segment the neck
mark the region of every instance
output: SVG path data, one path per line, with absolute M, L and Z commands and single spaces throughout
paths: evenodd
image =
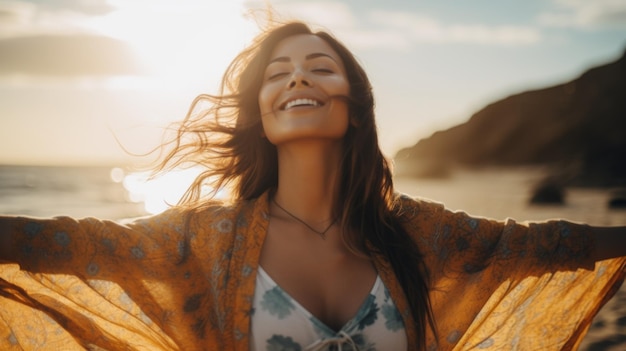
M 338 195 L 341 167 L 341 146 L 336 144 L 314 147 L 301 143 L 282 146 L 278 148 L 278 162 L 279 166 L 278 185 L 274 198 L 279 204 L 304 221 L 311 223 L 318 223 L 336 218 L 335 205 Z

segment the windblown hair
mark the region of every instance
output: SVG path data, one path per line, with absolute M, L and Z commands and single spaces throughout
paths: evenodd
M 219 95 L 200 95 L 194 100 L 173 141 L 173 148 L 159 166 L 158 170 L 165 171 L 180 166 L 199 164 L 207 169 L 195 179 L 181 201 L 181 205 L 200 206 L 203 202 L 202 187 L 209 184 L 214 190 L 228 187 L 233 199 L 254 199 L 268 191 L 274 191 L 278 184 L 278 162 L 276 148 L 262 134 L 261 114 L 258 102 L 258 93 L 262 85 L 264 72 L 273 50 L 280 41 L 291 36 L 302 34 L 316 35 L 328 43 L 343 61 L 350 84 L 350 96 L 346 97 L 349 104 L 350 125 L 344 138 L 339 199 L 336 210 L 341 217 L 342 233 L 359 233 L 355 238 L 344 235 L 344 241 L 353 249 L 357 248 L 366 255 L 381 254 L 389 261 L 407 297 L 417 328 L 421 349 L 425 350 L 427 325 L 436 334 L 428 293 L 428 274 L 417 246 L 402 226 L 401 206 L 394 193 L 392 175 L 389 164 L 379 148 L 374 113 L 374 99 L 370 82 L 365 72 L 348 49 L 327 32 L 313 32 L 305 23 L 293 22 L 276 27 L 258 36 L 250 46 L 239 54 L 228 67 L 223 77 Z M 208 108 L 198 111 L 203 103 L 208 103 Z

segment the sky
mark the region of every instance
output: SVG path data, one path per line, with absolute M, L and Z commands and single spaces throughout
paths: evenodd
M 133 155 L 146 154 L 159 145 L 168 126 L 184 117 L 193 98 L 199 94 L 216 92 L 223 72 L 230 61 L 257 33 L 267 1 L 245 0 L 0 0 L 0 164 L 119 164 L 143 159 Z M 306 1 L 298 0 L 268 1 L 280 19 L 298 19 L 333 33 L 353 51 L 368 73 L 374 87 L 381 149 L 389 156 L 431 134 L 463 122 L 485 105 L 515 93 L 545 87 L 574 79 L 588 68 L 616 60 L 626 50 L 626 0 L 429 1 L 367 0 Z

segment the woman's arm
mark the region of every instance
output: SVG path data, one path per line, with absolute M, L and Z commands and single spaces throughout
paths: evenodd
M 87 217 L 79 219 L 63 216 L 48 218 L 37 218 L 18 216 L 0 216 L 0 261 L 17 263 L 22 270 L 40 273 L 61 273 L 108 280 L 111 276 L 139 274 L 156 269 L 157 263 L 169 266 L 179 261 L 179 246 L 185 242 L 186 215 L 183 209 L 173 208 L 158 215 L 140 218 L 124 223 Z
M 39 218 L 19 216 L 0 216 L 0 260 L 5 262 L 18 263 L 22 269 L 39 272 L 78 273 L 73 270 L 81 271 L 79 267 L 84 269 L 87 260 L 93 259 L 100 252 L 104 252 L 101 248 L 104 239 L 112 233 L 118 233 L 129 232 L 116 224 L 89 218 L 79 220 L 69 217 Z
M 595 247 L 591 254 L 593 259 L 597 261 L 624 256 L 626 256 L 626 227 L 599 227 L 591 226 L 595 241 Z
M 113 221 L 90 218 L 77 219 L 63 216 L 51 218 L 35 218 L 19 216 L 0 216 L 0 261 L 20 264 L 20 269 L 41 273 L 62 273 L 104 279 L 112 275 L 125 274 L 133 270 L 141 271 L 149 260 L 154 266 L 154 257 L 164 257 L 162 250 L 172 250 L 172 244 L 167 240 L 172 233 L 162 223 L 158 222 L 159 218 L 140 220 L 124 225 Z

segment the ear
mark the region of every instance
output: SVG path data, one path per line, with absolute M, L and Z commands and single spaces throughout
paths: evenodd
M 358 128 L 360 123 L 359 122 L 357 118 L 353 115 L 351 115 L 350 118 L 350 123 L 354 128 Z

